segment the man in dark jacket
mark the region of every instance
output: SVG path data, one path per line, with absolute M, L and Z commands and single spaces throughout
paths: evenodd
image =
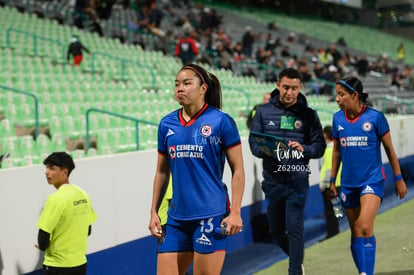
M 83 59 L 83 55 L 82 52 L 84 49 L 87 53 L 91 53 L 90 52 L 80 41 L 78 36 L 74 35 L 71 38 L 70 43 L 68 47 L 67 55 L 67 59 L 68 61 L 70 60 L 70 56 L 73 56 L 73 63 L 75 66 L 79 66 L 81 63 Z
M 199 53 L 200 52 L 194 39 L 191 35 L 191 32 L 187 31 L 185 36 L 181 37 L 175 47 L 174 55 L 180 58 L 182 62 L 183 66 L 189 63 L 192 63 L 196 57 Z
M 249 138 L 250 149 L 255 156 L 263 159 L 263 176 L 262 189 L 268 202 L 267 211 L 270 229 L 272 236 L 285 253 L 289 256 L 289 275 L 303 274 L 304 240 L 304 211 L 309 188 L 309 181 L 308 177 L 310 173 L 309 160 L 313 158 L 320 158 L 323 154 L 326 147 L 321 124 L 317 114 L 314 110 L 308 107 L 305 96 L 300 93 L 302 86 L 301 74 L 296 69 L 288 68 L 280 72 L 277 87 L 271 94 L 271 98 L 269 103 L 258 106 L 251 125 L 251 132 L 257 132 L 275 136 L 285 139 L 288 147 L 284 149 L 280 148 L 272 152 L 262 149 L 251 134 Z

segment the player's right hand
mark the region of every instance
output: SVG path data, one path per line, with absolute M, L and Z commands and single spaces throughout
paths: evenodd
M 150 222 L 148 228 L 153 236 L 157 238 L 160 238 L 162 234 L 162 229 L 160 219 L 158 215 L 156 214 L 152 214 L 151 217 Z

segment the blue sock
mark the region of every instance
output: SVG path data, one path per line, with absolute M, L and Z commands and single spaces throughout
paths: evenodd
M 376 239 L 374 234 L 373 236 L 365 238 L 364 239 L 365 260 L 365 262 L 367 275 L 373 275 L 374 273 L 375 262 L 376 250 Z
M 359 273 L 366 272 L 365 259 L 364 239 L 363 237 L 352 237 L 351 240 L 351 250 L 354 261 Z

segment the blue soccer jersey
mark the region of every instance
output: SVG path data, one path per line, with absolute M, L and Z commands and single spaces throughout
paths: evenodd
M 240 137 L 235 122 L 230 116 L 215 108 L 205 105 L 196 116 L 186 123 L 182 116 L 182 108 L 167 115 L 161 120 L 158 131 L 158 152 L 168 156 L 172 176 L 173 194 L 168 214 L 173 218 L 181 220 L 190 220 L 221 215 L 227 212 L 229 207 L 227 188 L 222 180 L 225 162 L 225 150 L 240 143 Z
M 333 137 L 339 141 L 342 164 L 341 185 L 348 187 L 361 187 L 363 184 L 376 183 L 384 180 L 384 175 L 381 157 L 381 137 L 385 135 L 389 130 L 389 125 L 384 115 L 380 112 L 374 109 L 365 106 L 361 113 L 355 119 L 351 121 L 342 110 L 334 114 L 332 130 Z

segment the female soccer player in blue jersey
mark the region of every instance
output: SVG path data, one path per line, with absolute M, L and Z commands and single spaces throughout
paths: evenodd
M 392 144 L 389 126 L 385 116 L 379 111 L 367 106 L 366 101 L 368 94 L 364 93 L 361 81 L 354 77 L 348 77 L 338 81 L 336 85 L 336 101 L 341 110 L 334 114 L 333 121 L 333 130 L 334 144 L 330 185 L 331 192 L 336 195 L 335 182 L 339 165 L 342 160 L 341 187 L 341 200 L 347 215 L 352 235 L 351 240 L 351 250 L 354 261 L 360 274 L 373 275 L 375 263 L 376 245 L 376 239 L 374 233 L 374 221 L 384 194 L 384 172 L 381 157 L 381 142 L 384 148 L 394 173 L 396 195 L 403 199 L 407 193 L 407 189 L 403 179 L 397 157 Z
M 177 73 L 174 92 L 176 100 L 183 107 L 165 116 L 160 122 L 158 132 L 158 157 L 153 192 L 149 229 L 152 235 L 160 239 L 158 253 L 157 274 L 185 274 L 192 261 L 194 274 L 220 274 L 224 260 L 227 241 L 227 235 L 234 235 L 241 231 L 242 227 L 241 210 L 241 202 L 244 189 L 244 170 L 240 137 L 234 120 L 228 115 L 220 110 L 221 106 L 221 87 L 218 79 L 199 65 L 189 64 L 181 68 Z M 163 185 L 169 178 L 171 172 L 172 179 L 172 199 L 170 204 L 165 232 L 161 232 L 160 218 L 157 214 L 157 206 Z M 232 201 L 230 205 L 226 184 L 222 180 L 226 157 L 232 172 L 231 193 Z M 226 224 L 226 235 L 216 234 L 214 229 Z

